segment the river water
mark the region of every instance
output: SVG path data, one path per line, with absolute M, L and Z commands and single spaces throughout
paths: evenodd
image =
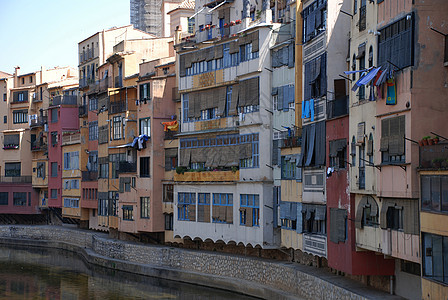
M 221 299 L 256 299 L 226 291 L 143 276 L 87 265 L 78 254 L 63 250 L 39 248 L 28 248 L 8 246 L 0 246 L 0 299 L 31 299 L 35 300 L 44 299 L 78 300 L 93 299 Z

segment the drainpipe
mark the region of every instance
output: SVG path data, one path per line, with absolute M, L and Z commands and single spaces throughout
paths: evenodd
M 390 277 L 390 294 L 393 295 L 394 295 L 394 277 L 392 274 Z

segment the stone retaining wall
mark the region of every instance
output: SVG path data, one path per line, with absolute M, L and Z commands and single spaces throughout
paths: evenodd
M 248 257 L 209 252 L 202 252 L 183 249 L 133 243 L 110 239 L 106 234 L 88 231 L 71 229 L 55 226 L 0 226 L 0 243 L 17 243 L 60 248 L 80 252 L 89 263 L 139 274 L 159 277 L 167 279 L 226 289 L 266 299 L 290 299 L 294 298 L 317 299 L 365 299 L 364 297 L 320 278 L 306 273 L 296 264 L 265 260 Z

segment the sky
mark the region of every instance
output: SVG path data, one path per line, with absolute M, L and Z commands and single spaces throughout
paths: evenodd
M 101 30 L 130 24 L 130 0 L 124 0 L 4 0 L 0 0 L 0 28 L 2 28 L 0 47 L 0 70 L 12 74 L 15 66 L 20 66 L 20 73 L 24 74 L 40 70 L 41 66 L 47 69 L 59 66 L 71 66 L 77 68 L 78 64 L 78 43 L 88 37 Z

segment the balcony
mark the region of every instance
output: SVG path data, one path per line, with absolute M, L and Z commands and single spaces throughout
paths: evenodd
M 126 101 L 124 100 L 120 101 L 118 101 L 110 102 L 109 107 L 109 114 L 112 114 L 124 112 L 126 111 Z
M 81 135 L 78 131 L 77 133 L 63 134 L 62 139 L 62 143 L 63 147 L 65 145 L 76 144 L 81 142 Z
M 48 147 L 46 143 L 35 141 L 34 143 L 31 143 L 31 151 L 46 151 Z
M 348 96 L 343 96 L 345 97 L 340 97 L 336 99 L 327 102 L 327 118 L 329 119 L 336 118 L 341 116 L 348 115 Z
M 302 130 L 297 128 L 298 129 L 292 130 L 288 130 L 287 134 L 285 130 L 285 132 L 287 135 L 286 137 L 280 140 L 279 145 L 280 148 L 299 147 L 301 146 L 302 136 Z
M 96 171 L 82 171 L 82 181 L 97 181 L 98 179 L 98 172 Z
M 130 162 L 122 161 L 120 162 L 119 163 L 119 173 L 133 173 L 137 171 L 137 162 Z
M 32 183 L 32 176 L 11 176 L 13 177 L 0 176 L 0 183 L 18 183 L 16 184 L 25 183 Z M 20 174 L 20 170 L 18 170 L 18 173 L 14 174 L 15 175 Z M 11 171 L 15 171 L 17 170 L 8 170 Z
M 87 78 L 80 78 L 79 81 L 79 87 L 82 88 L 87 86 Z
M 106 78 L 99 81 L 98 84 L 98 90 L 99 92 L 103 91 L 107 91 L 107 90 L 109 87 L 109 80 L 106 76 Z
M 45 124 L 47 124 L 48 118 L 47 116 L 40 116 L 38 117 L 30 120 L 30 128 L 40 127 L 44 125 Z
M 4 144 L 3 149 L 6 150 L 10 150 L 19 149 L 19 144 L 17 143 L 7 143 L 9 144 Z
M 322 235 L 314 234 L 310 234 L 304 233 L 303 236 L 303 250 L 308 253 L 322 257 L 327 257 L 327 240 L 326 236 Z
M 439 169 L 448 169 L 448 142 L 444 142 L 433 145 L 424 146 L 420 147 L 420 169 L 436 170 Z
M 75 95 L 65 95 L 61 96 L 55 96 L 50 102 L 50 106 L 63 105 L 77 105 L 77 96 Z
M 240 175 L 238 170 L 236 171 L 213 171 L 191 172 L 186 172 L 182 174 L 174 173 L 174 181 L 179 182 L 228 182 L 239 181 Z
M 88 112 L 87 105 L 82 105 L 80 106 L 79 107 L 79 117 L 83 117 L 87 116 Z

